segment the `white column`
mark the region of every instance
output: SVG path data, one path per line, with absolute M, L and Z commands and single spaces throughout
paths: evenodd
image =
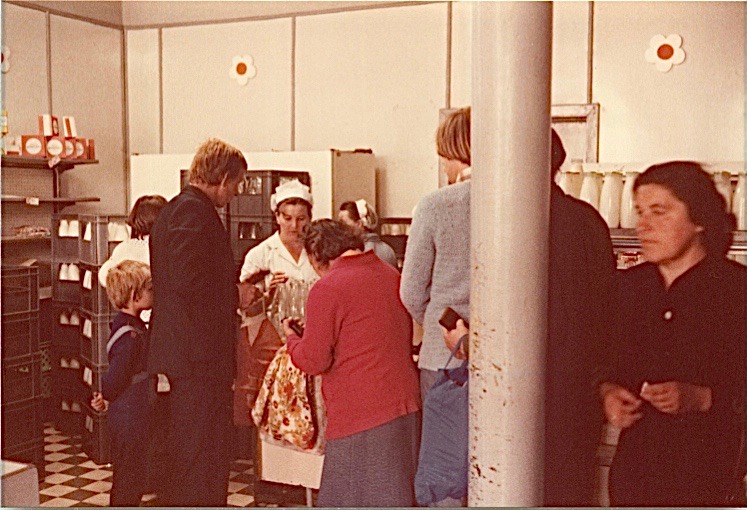
M 471 296 L 470 456 L 469 506 L 537 506 L 542 504 L 544 422 L 544 365 L 546 330 L 549 204 L 550 90 L 552 7 L 549 2 L 480 2 L 474 4 L 473 30 L 472 197 L 471 207 L 472 265 Z

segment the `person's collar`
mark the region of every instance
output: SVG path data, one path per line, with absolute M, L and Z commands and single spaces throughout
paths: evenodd
M 206 202 L 210 204 L 211 207 L 215 207 L 215 206 L 210 197 L 201 189 L 197 187 L 192 184 L 190 184 L 184 188 L 183 192 L 191 194 Z
M 297 266 L 301 266 L 308 261 L 308 257 L 305 249 L 303 249 L 297 263 L 285 245 L 280 238 L 280 234 L 277 230 L 268 240 L 268 243 L 271 248 L 277 250 L 280 256 Z
M 373 258 L 378 256 L 372 251 L 368 251 L 362 253 L 353 255 L 345 256 L 340 256 L 331 262 L 330 267 L 330 271 L 339 268 L 348 267 L 353 265 L 357 265 L 361 263 L 366 263 Z
M 456 182 L 460 182 L 465 181 L 471 179 L 471 167 L 465 167 L 459 174 Z

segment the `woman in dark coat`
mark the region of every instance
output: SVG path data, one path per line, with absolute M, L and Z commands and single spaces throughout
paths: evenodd
M 742 474 L 740 458 L 744 434 L 745 344 L 747 313 L 745 298 L 747 268 L 725 258 L 731 242 L 733 217 L 725 212 L 725 203 L 709 177 L 697 163 L 673 162 L 650 167 L 635 181 L 635 204 L 640 218 L 636 227 L 646 262 L 623 273 L 616 298 L 616 315 L 609 380 L 599 387 L 607 420 L 622 431 L 610 475 L 610 500 L 613 506 L 727 506 Z

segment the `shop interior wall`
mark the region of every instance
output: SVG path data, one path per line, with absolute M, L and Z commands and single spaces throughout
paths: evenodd
M 79 135 L 95 139 L 98 165 L 83 165 L 62 175 L 61 192 L 66 195 L 101 197 L 101 203 L 77 205 L 67 211 L 79 211 L 121 214 L 125 212 L 125 181 L 124 90 L 122 46 L 123 34 L 121 29 L 104 26 L 79 19 L 48 13 L 18 5 L 3 3 L 3 41 L 11 50 L 10 71 L 4 74 L 3 101 L 4 107 L 9 113 L 9 127 L 12 135 L 38 133 L 37 114 L 50 113 L 59 116 L 70 115 L 75 117 Z M 51 196 L 51 178 L 46 182 L 39 183 L 38 195 Z

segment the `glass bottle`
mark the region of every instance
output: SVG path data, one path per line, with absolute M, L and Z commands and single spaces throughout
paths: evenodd
M 623 188 L 623 176 L 621 172 L 617 171 L 613 171 L 606 174 L 604 178 L 600 196 L 599 210 L 600 214 L 607 224 L 610 229 L 618 228 L 620 221 L 621 200 Z
M 590 168 L 584 168 L 584 175 L 580 192 L 579 199 L 588 203 L 598 210 L 601 191 L 601 187 L 599 181 L 601 176 L 597 171 Z
M 726 204 L 726 209 L 727 211 L 731 210 L 732 191 L 731 184 L 731 176 L 729 172 L 721 171 L 717 171 L 713 173 L 713 179 L 716 187 L 720 194 L 724 197 Z
M 736 188 L 734 192 L 731 207 L 731 212 L 736 216 L 737 226 L 737 230 L 747 230 L 747 172 L 744 171 L 739 174 Z
M 639 174 L 637 171 L 625 171 L 625 180 L 621 199 L 620 214 L 620 227 L 626 229 L 635 228 L 637 220 L 637 214 L 634 202 L 634 193 L 633 189 L 635 181 Z

